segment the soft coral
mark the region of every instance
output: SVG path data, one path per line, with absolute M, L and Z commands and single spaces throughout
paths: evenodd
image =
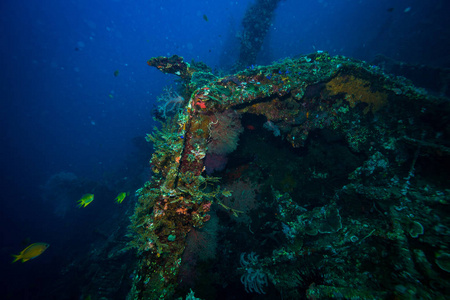
M 158 102 L 164 102 L 158 107 L 158 111 L 162 114 L 164 118 L 167 118 L 167 115 L 170 111 L 170 113 L 174 113 L 182 106 L 184 102 L 184 98 L 177 93 L 178 92 L 173 91 L 172 87 L 165 87 L 162 94 L 157 98 Z

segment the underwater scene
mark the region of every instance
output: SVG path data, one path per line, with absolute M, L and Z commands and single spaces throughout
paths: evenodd
M 115 300 L 175 299 L 179 300 L 210 299 L 450 299 L 450 30 L 450 1 L 392 0 L 266 0 L 210 1 L 177 0 L 17 1 L 6 0 L 1 3 L 0 33 L 1 165 L 2 192 L 0 212 L 0 299 Z

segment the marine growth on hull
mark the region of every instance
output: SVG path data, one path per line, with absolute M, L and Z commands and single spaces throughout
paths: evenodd
M 155 150 L 151 160 L 152 178 L 138 191 L 139 200 L 132 218 L 133 246 L 138 249 L 139 265 L 134 275 L 130 299 L 174 299 L 185 296 L 206 299 L 258 298 L 279 299 L 444 299 L 449 290 L 450 253 L 449 244 L 450 159 L 450 108 L 448 100 L 430 96 L 404 79 L 385 74 L 380 68 L 352 59 L 320 52 L 293 59 L 287 59 L 268 66 L 252 66 L 243 71 L 223 77 L 215 77 L 206 65 L 185 62 L 178 56 L 151 58 L 149 65 L 180 77 L 182 89 L 161 96 L 160 126 L 147 136 Z

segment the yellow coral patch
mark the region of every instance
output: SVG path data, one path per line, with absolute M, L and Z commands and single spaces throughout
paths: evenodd
M 370 111 L 374 112 L 378 111 L 381 107 L 385 105 L 387 101 L 387 95 L 384 93 L 376 91 L 372 91 L 370 82 L 357 78 L 352 75 L 344 75 L 342 76 L 338 76 L 334 78 L 326 84 L 326 88 L 331 95 L 336 95 L 340 93 L 345 93 L 345 100 L 347 100 L 352 108 L 359 102 L 363 102 L 369 104 L 364 110 L 365 114 Z

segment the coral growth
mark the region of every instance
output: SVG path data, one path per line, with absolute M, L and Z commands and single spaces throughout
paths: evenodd
M 211 122 L 209 127 L 210 133 L 210 141 L 208 144 L 208 154 L 213 154 L 224 155 L 228 154 L 232 152 L 236 149 L 238 144 L 239 136 L 244 130 L 241 123 L 239 114 L 234 111 L 228 110 L 220 114 L 216 114 L 211 117 Z
M 269 131 L 273 132 L 274 136 L 280 136 L 281 133 L 279 128 L 272 122 L 270 121 L 268 121 L 263 124 L 263 127 Z
M 373 88 L 371 83 L 360 78 L 356 78 L 352 75 L 342 75 L 334 78 L 326 84 L 326 88 L 330 93 L 330 95 L 336 95 L 341 93 L 345 93 L 345 100 L 347 100 L 352 108 L 356 106 L 357 102 L 363 102 L 368 104 L 364 111 L 365 114 L 370 111 L 374 112 L 378 111 L 381 107 L 385 105 L 387 101 L 387 96 L 385 93 L 372 90 Z
M 195 269 L 199 261 L 204 261 L 215 257 L 216 252 L 219 223 L 218 219 L 214 213 L 212 213 L 210 221 L 207 222 L 203 228 L 192 228 L 188 234 L 186 240 L 186 247 L 182 257 L 182 264 L 180 268 L 180 278 L 184 284 L 192 286 L 196 278 L 196 274 Z
M 187 246 L 185 252 L 189 252 L 193 253 L 198 256 L 201 261 L 206 259 L 213 258 L 215 255 L 217 244 L 217 232 L 219 227 L 218 219 L 215 215 L 215 213 L 210 213 L 211 217 L 209 221 L 205 223 L 205 226 L 201 228 L 194 228 L 189 232 L 186 240 Z
M 444 208 L 450 201 L 448 190 L 448 127 L 441 117 L 449 114 L 449 104 L 417 92 L 415 88 L 364 63 L 339 56 L 332 57 L 320 52 L 268 66 L 253 66 L 229 79 L 213 81 L 200 88 L 186 81 L 184 95 L 191 95 L 187 109 L 166 120 L 166 124 L 147 137 L 156 147 L 151 160 L 153 179 L 137 192 L 138 202 L 131 226 L 135 233 L 132 243 L 138 250 L 139 260 L 129 299 L 174 299 L 180 279 L 197 275 L 201 295 L 215 293 L 207 299 L 247 298 L 237 294 L 234 285 L 240 278 L 247 292 L 266 294 L 267 298 L 302 299 L 388 299 L 392 298 L 443 299 L 449 288 L 444 274 L 449 268 L 447 215 Z M 220 217 L 219 253 L 210 260 L 199 262 L 209 251 L 199 245 L 210 242 L 202 231 Z M 176 58 L 168 59 L 151 60 L 159 70 L 188 77 L 190 66 Z M 220 174 L 223 178 L 204 176 L 205 167 L 216 170 L 231 152 L 229 168 Z M 240 252 L 254 245 L 265 258 L 261 259 L 254 253 L 242 254 L 238 279 L 235 267 Z M 275 143 L 261 130 L 268 129 L 275 133 L 273 125 L 278 126 L 283 142 Z M 232 214 L 232 219 L 220 211 L 217 218 L 208 214 L 216 203 Z M 237 147 L 242 127 L 239 116 L 250 131 L 241 136 L 247 140 Z M 261 125 L 268 119 L 275 124 Z M 233 217 L 243 223 L 235 224 Z M 274 284 L 266 289 L 269 280 Z
M 247 261 L 245 258 L 245 252 L 240 255 L 240 261 L 241 267 L 247 271 L 241 277 L 241 281 L 244 285 L 246 292 L 249 293 L 255 292 L 261 294 L 265 294 L 263 287 L 268 285 L 267 275 L 263 271 L 259 266 L 258 260 L 258 256 L 252 251 L 247 257 Z
M 163 89 L 163 93 L 162 93 L 157 97 L 158 102 L 162 102 L 162 103 L 158 108 L 159 113 L 161 113 L 164 118 L 167 118 L 168 114 L 173 114 L 182 106 L 184 102 L 184 98 L 174 91 L 172 87 L 170 86 L 171 87 L 166 87 Z
M 210 174 L 216 171 L 220 171 L 225 168 L 227 161 L 226 155 L 232 152 L 237 148 L 239 136 L 244 130 L 240 120 L 240 116 L 235 112 L 229 110 L 220 114 L 216 114 L 212 116 L 208 127 L 210 140 L 208 144 L 208 149 L 205 164 L 207 173 Z
M 212 174 L 215 171 L 222 171 L 225 167 L 227 163 L 228 159 L 227 159 L 226 155 L 211 154 L 208 154 L 206 157 L 204 164 L 205 164 L 206 171 L 208 175 Z
M 233 211 L 241 212 L 236 216 L 236 221 L 244 223 L 248 223 L 252 220 L 249 215 L 250 212 L 257 207 L 256 194 L 257 190 L 260 189 L 258 185 L 250 181 L 238 180 L 227 186 L 226 189 L 232 192 L 232 197 L 226 197 L 224 196 L 222 201 L 225 207 L 229 208 Z

